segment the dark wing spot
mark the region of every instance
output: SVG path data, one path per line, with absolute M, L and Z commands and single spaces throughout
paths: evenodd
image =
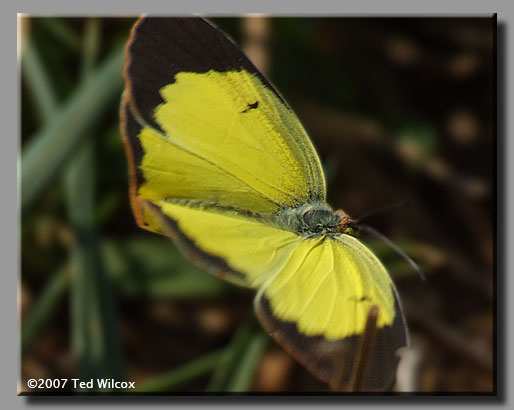
M 369 303 L 370 299 L 366 296 L 363 296 L 359 298 L 353 297 L 348 298 L 348 300 L 352 301 L 356 303 L 368 301 Z
M 246 113 L 250 110 L 252 109 L 256 109 L 258 107 L 259 103 L 259 101 L 255 101 L 254 103 L 249 103 L 247 104 L 247 108 L 240 112 L 242 113 Z

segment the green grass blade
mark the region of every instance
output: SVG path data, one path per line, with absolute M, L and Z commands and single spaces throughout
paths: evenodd
M 234 335 L 230 344 L 226 348 L 224 360 L 220 361 L 214 372 L 210 382 L 206 390 L 208 392 L 218 392 L 227 391 L 227 387 L 237 366 L 246 347 L 250 341 L 255 330 L 255 325 L 254 321 L 248 320 L 241 324 Z
M 86 29 L 83 47 L 83 58 L 81 70 L 82 70 L 82 78 L 85 79 L 90 75 L 91 75 L 94 64 L 97 57 L 100 41 L 100 20 L 96 18 L 91 18 L 86 21 Z
M 64 20 L 57 18 L 43 17 L 45 18 L 37 18 L 37 22 L 41 24 L 56 40 L 73 51 L 80 49 L 81 42 L 80 38 L 67 24 Z
M 63 299 L 69 284 L 69 267 L 63 267 L 48 281 L 48 283 L 42 291 L 36 303 L 32 308 L 28 316 L 23 322 L 21 341 L 21 350 L 23 355 L 27 352 L 34 338 L 52 315 L 57 305 Z
M 122 240 L 103 240 L 101 244 L 102 255 L 111 279 L 119 293 L 130 297 L 164 297 L 169 300 L 174 299 L 201 298 L 220 298 L 239 291 L 234 286 L 218 279 L 197 268 L 188 261 L 168 239 L 157 237 L 137 236 Z
M 203 375 L 213 369 L 221 362 L 227 360 L 226 351 L 223 349 L 212 353 L 193 361 L 180 367 L 173 369 L 137 386 L 135 390 L 129 390 L 132 392 L 161 392 L 170 391 L 177 388 L 185 383 Z
M 24 78 L 30 90 L 34 100 L 36 111 L 39 115 L 42 122 L 46 124 L 50 122 L 57 110 L 57 99 L 53 90 L 51 82 L 40 58 L 30 39 L 29 38 L 24 47 L 21 66 Z
M 111 53 L 99 68 L 95 70 L 66 103 L 62 105 L 51 121 L 34 136 L 27 144 L 22 154 L 21 173 L 21 199 L 22 211 L 25 211 L 62 168 L 79 142 L 88 136 L 86 132 L 100 118 L 114 98 L 119 98 L 122 88 L 122 68 L 124 57 L 124 50 L 121 48 Z
M 76 359 L 79 378 L 86 380 L 93 378 L 113 378 L 120 381 L 122 373 L 121 341 L 118 333 L 116 315 L 110 281 L 106 278 L 106 271 L 101 255 L 99 243 L 95 230 L 94 196 L 95 176 L 94 138 L 89 138 L 68 166 L 66 177 L 66 188 L 69 217 L 76 240 L 76 245 L 72 250 L 72 291 L 71 295 L 72 319 L 72 348 Z M 98 50 L 98 38 L 99 24 L 93 20 L 87 20 L 86 27 L 83 67 L 83 78 L 89 78 L 89 72 Z M 90 136 L 93 135 L 90 126 L 88 130 Z
M 254 334 L 241 357 L 237 367 L 232 374 L 231 382 L 227 385 L 226 390 L 228 392 L 246 392 L 250 389 L 255 376 L 256 370 L 262 356 L 269 342 L 269 337 L 260 329 L 254 333 Z
M 72 348 L 76 358 L 79 377 L 83 379 L 98 377 L 121 379 L 122 375 L 121 343 L 119 338 L 111 284 L 107 279 L 105 269 L 101 258 L 98 239 L 94 230 L 94 149 L 93 141 L 88 141 L 69 168 L 66 177 L 69 216 L 76 239 L 76 245 L 73 249 L 71 258 L 72 270 L 71 302 L 72 318 Z

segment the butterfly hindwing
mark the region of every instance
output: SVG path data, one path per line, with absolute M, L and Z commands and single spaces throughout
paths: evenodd
M 407 345 L 407 335 L 405 322 L 393 284 L 381 263 L 370 251 L 355 238 L 343 235 L 335 239 L 329 238 L 303 239 L 280 269 L 259 291 L 255 301 L 255 308 L 260 321 L 273 338 L 320 379 L 332 384 L 347 384 L 354 368 L 359 341 L 365 327 L 369 311 L 372 306 L 378 307 L 377 329 L 374 348 L 365 354 L 371 356 L 368 363 L 370 369 L 366 379 L 365 390 L 382 390 L 393 384 L 398 358 L 395 354 L 396 350 Z
M 300 331 L 296 323 L 279 319 L 273 311 L 269 301 L 261 291 L 255 299 L 255 310 L 262 325 L 275 341 L 279 344 L 314 375 L 337 389 L 348 385 L 354 373 L 361 335 L 357 334 L 343 338 L 331 340 L 321 335 L 314 335 L 308 336 Z M 373 343 L 373 349 L 364 353 L 369 356 L 367 360 L 367 369 L 363 391 L 383 391 L 391 388 L 395 380 L 396 370 L 399 360 L 398 349 L 406 347 L 408 343 L 405 320 L 402 313 L 396 292 L 393 288 L 396 314 L 393 324 L 377 329 Z M 348 314 L 341 314 L 340 321 L 346 320 Z

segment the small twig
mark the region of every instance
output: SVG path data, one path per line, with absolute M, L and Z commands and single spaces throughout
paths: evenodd
M 393 391 L 398 392 L 415 392 L 420 390 L 419 382 L 420 368 L 423 361 L 423 355 L 421 351 L 415 347 L 411 347 L 407 349 L 403 349 L 397 371 L 396 383 Z
M 366 325 L 363 333 L 359 341 L 356 361 L 353 368 L 352 374 L 347 391 L 356 392 L 365 390 L 366 379 L 371 353 L 374 348 L 376 336 L 376 326 L 379 310 L 378 306 L 374 305 L 369 309 Z
M 269 20 L 266 16 L 261 15 L 259 16 L 256 15 L 243 18 L 243 25 L 242 29 L 244 38 L 243 45 L 243 50 L 253 64 L 258 68 L 260 72 L 266 76 L 269 75 L 271 62 L 269 50 L 269 39 L 271 35 L 271 24 Z
M 366 380 L 369 368 L 370 360 L 374 348 L 376 337 L 376 325 L 379 312 L 378 306 L 374 305 L 369 308 L 366 324 L 364 330 L 359 339 L 355 361 L 352 368 L 352 373 L 349 382 L 345 385 L 341 385 L 347 368 L 344 366 L 336 366 L 337 370 L 331 386 L 333 391 L 348 392 L 357 392 L 366 390 Z

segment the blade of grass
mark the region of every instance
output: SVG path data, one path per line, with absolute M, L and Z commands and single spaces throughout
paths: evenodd
M 211 392 L 230 391 L 231 386 L 241 389 L 250 385 L 257 364 L 267 344 L 268 338 L 260 329 L 256 334 L 256 323 L 254 319 L 244 322 L 238 329 L 231 342 L 227 347 L 153 378 L 145 382 L 132 391 L 141 392 L 162 392 L 174 390 L 187 382 L 201 376 L 214 369 L 216 373 L 206 391 Z M 243 378 L 240 384 L 236 384 L 236 378 Z M 228 389 L 223 389 L 226 384 L 230 384 Z
M 91 126 L 97 122 L 115 97 L 119 97 L 122 89 L 122 78 L 121 73 L 125 51 L 121 48 L 112 52 L 99 68 L 92 72 L 71 97 L 57 111 L 50 122 L 37 133 L 27 144 L 22 154 L 21 169 L 21 198 L 22 212 L 26 211 L 36 198 L 58 173 L 70 158 L 70 155 L 78 144 L 87 137 L 87 131 L 91 130 Z
M 71 306 L 72 310 L 72 347 L 77 363 L 79 377 L 84 380 L 95 377 L 121 379 L 122 373 L 121 345 L 117 329 L 117 322 L 112 293 L 100 252 L 99 242 L 95 232 L 94 197 L 95 174 L 94 151 L 94 139 L 88 139 L 67 169 L 66 188 L 69 217 L 76 239 L 76 245 L 72 250 L 71 260 L 72 268 Z M 86 79 L 98 50 L 99 24 L 94 20 L 87 20 L 83 65 L 83 75 Z
M 168 239 L 154 237 L 135 237 L 122 240 L 104 240 L 101 244 L 102 255 L 108 272 L 118 293 L 134 297 L 164 297 L 168 299 L 207 298 L 214 298 L 225 297 L 229 294 L 237 292 L 234 286 L 210 275 L 191 264 L 171 243 Z
M 21 339 L 21 346 L 22 356 L 27 352 L 34 338 L 52 315 L 56 307 L 65 294 L 69 284 L 69 267 L 62 268 L 55 274 L 51 278 L 41 293 L 36 303 L 32 308 L 28 316 L 23 323 Z
M 83 49 L 83 57 L 81 70 L 81 74 L 83 79 L 87 79 L 91 75 L 94 64 L 97 57 L 100 40 L 100 21 L 96 18 L 89 18 L 86 23 L 86 32 L 84 40 Z
M 141 384 L 134 389 L 130 390 L 132 392 L 163 392 L 172 390 L 189 381 L 201 376 L 210 371 L 219 364 L 227 360 L 226 349 L 223 349 L 209 354 L 201 358 L 157 376 Z
M 227 386 L 225 391 L 230 392 L 246 392 L 249 390 L 254 379 L 256 370 L 262 356 L 269 342 L 269 337 L 260 329 L 254 333 L 250 341 L 241 357 L 237 367 L 234 371 L 230 382 Z
M 41 119 L 44 123 L 49 123 L 57 110 L 57 98 L 54 92 L 46 69 L 41 61 L 30 39 L 26 43 L 23 51 L 22 66 L 23 74 L 33 95 L 36 106 L 36 111 L 40 113 Z M 69 267 L 63 267 L 50 279 L 41 294 L 36 304 L 31 311 L 28 317 L 24 321 L 21 334 L 21 352 L 22 356 L 26 353 L 34 338 L 52 314 L 58 302 L 64 294 L 69 282 Z
M 53 91 L 51 82 L 41 61 L 39 56 L 30 39 L 29 38 L 24 47 L 21 66 L 24 78 L 33 96 L 35 105 L 35 110 L 44 124 L 48 124 L 57 110 L 57 99 Z
M 79 50 L 81 43 L 80 37 L 61 19 L 57 18 L 43 17 L 45 18 L 37 18 L 37 22 L 39 23 L 58 41 L 63 45 L 67 47 L 72 51 Z
M 239 363 L 247 345 L 250 341 L 255 330 L 255 325 L 253 321 L 245 321 L 240 325 L 232 339 L 231 343 L 227 347 L 224 356 L 224 360 L 220 361 L 214 372 L 210 382 L 206 390 L 208 392 L 219 392 L 226 391 L 226 387 L 230 382 L 232 376 Z

